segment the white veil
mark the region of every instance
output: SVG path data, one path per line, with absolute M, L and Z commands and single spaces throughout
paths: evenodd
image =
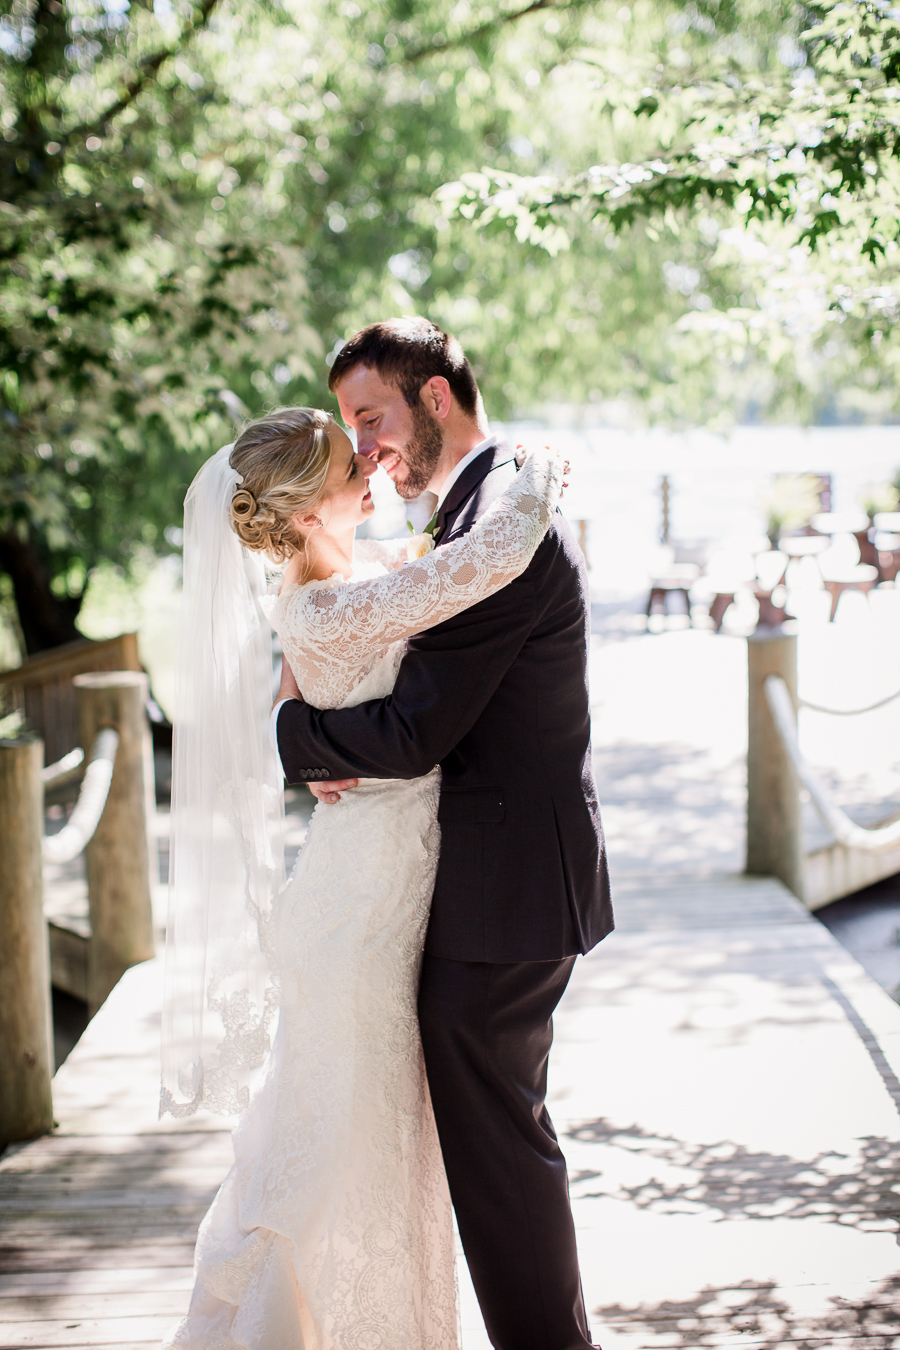
M 204 1108 L 231 1115 L 247 1106 L 251 1074 L 265 1059 L 278 994 L 272 964 L 266 957 L 272 901 L 284 885 L 282 774 L 268 737 L 268 719 L 272 698 L 272 634 L 259 602 L 266 585 L 262 557 L 243 548 L 230 525 L 230 505 L 235 486 L 243 480 L 229 464 L 230 444 L 206 461 L 191 485 L 185 502 L 184 589 L 179 637 L 174 734 L 172 815 L 160 1113 L 182 1117 Z

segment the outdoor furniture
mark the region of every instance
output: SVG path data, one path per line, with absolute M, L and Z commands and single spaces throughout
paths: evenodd
M 708 546 L 705 541 L 675 541 L 661 545 L 652 561 L 655 571 L 651 573 L 649 594 L 646 609 L 648 628 L 651 615 L 656 608 L 666 616 L 669 612 L 669 598 L 673 595 L 682 595 L 690 626 L 693 626 L 691 599 L 691 588 L 700 575 L 707 556 Z
M 722 627 L 726 613 L 735 600 L 736 591 L 715 591 L 709 609 L 709 617 L 713 624 L 715 633 L 721 632 Z
M 775 628 L 781 626 L 789 616 L 783 605 L 776 603 L 773 597 L 775 592 L 783 587 L 785 576 L 790 559 L 786 552 L 780 549 L 764 551 L 755 557 L 756 578 L 753 587 L 753 592 L 759 606 L 758 626 Z
M 879 581 L 879 569 L 875 566 L 860 562 L 860 552 L 855 533 L 848 532 L 834 536 L 830 548 L 820 555 L 818 559 L 825 586 L 831 596 L 830 622 L 834 620 L 841 595 L 847 590 L 856 590 L 867 594 Z
M 861 563 L 876 567 L 880 572 L 879 551 L 873 537 L 876 532 L 869 527 L 863 530 L 853 532 L 858 545 Z
M 759 606 L 758 626 L 776 628 L 781 626 L 790 616 L 784 606 L 777 605 L 773 600 L 772 593 L 757 588 L 753 591 Z
M 900 569 L 900 512 L 885 512 L 874 515 L 874 545 L 877 556 L 877 564 L 881 580 L 885 582 L 895 582 Z
M 726 541 L 715 548 L 709 553 L 705 570 L 692 588 L 692 604 L 707 604 L 710 621 L 715 632 L 721 632 L 726 614 L 740 593 L 757 581 L 753 547 L 744 542 Z
M 862 564 L 857 568 L 859 575 L 850 578 L 840 579 L 825 579 L 825 586 L 831 595 L 832 599 L 829 621 L 833 623 L 841 595 L 848 590 L 855 590 L 866 594 L 878 583 L 878 569 Z
M 811 525 L 822 534 L 830 535 L 830 545 L 817 556 L 825 587 L 831 595 L 830 621 L 834 620 L 841 595 L 848 590 L 856 590 L 865 594 L 875 586 L 882 577 L 877 552 L 869 539 L 869 519 L 863 512 L 837 512 L 833 513 L 820 513 L 812 517 Z
M 695 564 L 678 564 L 672 563 L 666 575 L 651 579 L 649 596 L 646 608 L 646 615 L 648 622 L 654 609 L 659 607 L 666 616 L 669 612 L 669 597 L 675 593 L 683 596 L 689 624 L 693 626 L 690 595 L 691 586 L 700 574 L 700 568 Z
M 876 532 L 874 541 L 877 555 L 879 575 L 882 582 L 895 582 L 897 576 L 900 571 L 900 535 L 883 535 Z
M 838 537 L 852 535 L 856 541 L 858 552 L 856 562 L 879 569 L 878 551 L 871 537 L 871 523 L 865 512 L 822 512 L 812 518 L 813 527 L 821 534 L 830 536 L 833 540 Z
M 791 559 L 795 559 L 810 556 L 815 556 L 823 552 L 829 547 L 830 541 L 828 536 L 820 534 L 800 535 L 782 538 L 780 542 L 780 551 L 786 554 Z
M 845 511 L 843 512 L 825 512 L 814 514 L 810 521 L 811 527 L 820 534 L 833 536 L 847 534 L 854 534 L 860 531 L 866 531 L 869 527 L 869 519 L 865 512 L 859 511 Z

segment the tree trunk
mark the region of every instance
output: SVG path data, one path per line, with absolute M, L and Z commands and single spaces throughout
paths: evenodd
M 0 534 L 0 569 L 10 575 L 21 629 L 28 656 L 84 637 L 75 626 L 75 619 L 80 609 L 82 597 L 58 597 L 52 592 L 49 574 L 33 542 L 21 539 L 11 530 Z

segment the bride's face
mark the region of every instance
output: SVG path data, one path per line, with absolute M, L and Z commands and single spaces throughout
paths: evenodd
M 325 530 L 331 535 L 338 535 L 361 524 L 375 509 L 368 481 L 377 470 L 377 464 L 364 456 L 356 453 L 347 435 L 333 423 L 328 427 L 327 434 L 331 447 L 331 456 L 322 499 L 312 515 L 304 518 L 301 523 L 307 528 L 316 528 L 315 519 L 321 520 Z

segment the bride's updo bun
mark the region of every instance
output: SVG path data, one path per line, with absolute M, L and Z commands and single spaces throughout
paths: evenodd
M 228 461 L 244 481 L 235 488 L 231 506 L 232 527 L 243 545 L 249 549 L 264 552 L 278 562 L 284 561 L 303 546 L 303 539 L 293 522 L 296 514 L 309 515 L 321 501 L 330 460 L 331 448 L 327 432 L 333 420 L 329 413 L 318 409 L 293 407 L 278 409 L 249 423 L 236 441 Z

